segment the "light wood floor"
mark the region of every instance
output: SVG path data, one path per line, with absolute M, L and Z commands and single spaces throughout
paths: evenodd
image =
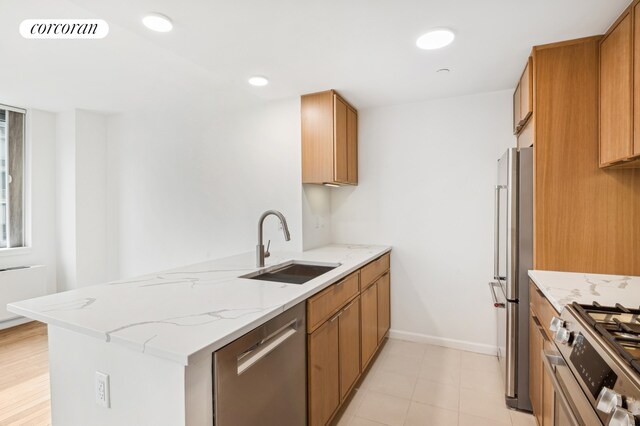
M 51 426 L 47 331 L 46 325 L 36 322 L 33 322 L 0 331 L 0 426 Z

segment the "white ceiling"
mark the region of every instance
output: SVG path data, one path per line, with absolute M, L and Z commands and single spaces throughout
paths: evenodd
M 206 107 L 219 109 L 234 108 L 331 88 L 341 91 L 357 107 L 362 108 L 513 88 L 532 45 L 603 33 L 627 4 L 628 0 L 281 0 L 0 0 L 0 102 L 57 111 L 76 107 L 109 112 L 170 105 Z M 101 40 L 24 40 L 18 33 L 18 24 L 26 18 L 67 18 L 98 17 L 107 20 L 111 29 L 108 37 Z M 420 51 L 414 46 L 417 37 L 433 27 L 449 27 L 457 33 L 455 44 L 438 51 Z M 140 24 L 141 17 L 150 10 L 166 14 L 174 20 L 174 31 L 164 34 L 150 32 Z M 261 89 L 248 86 L 245 80 L 254 73 L 269 76 L 270 85 Z M 448 75 L 434 72 L 444 67 L 453 69 Z

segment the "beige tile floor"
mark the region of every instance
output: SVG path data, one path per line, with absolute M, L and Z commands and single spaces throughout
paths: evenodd
M 338 422 L 338 426 L 456 426 L 536 426 L 533 416 L 507 409 L 505 404 L 498 362 L 495 357 L 423 344 L 390 339 L 382 350 L 369 372 L 360 385 Z

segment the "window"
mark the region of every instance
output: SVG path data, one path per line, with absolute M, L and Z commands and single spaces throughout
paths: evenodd
M 0 105 L 0 249 L 7 248 L 21 247 L 25 246 L 24 217 L 24 174 L 25 140 L 25 111 L 16 108 Z

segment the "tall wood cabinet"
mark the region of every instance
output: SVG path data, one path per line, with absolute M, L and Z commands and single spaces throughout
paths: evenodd
M 534 169 L 534 269 L 611 274 L 640 275 L 640 265 L 637 255 L 640 251 L 640 228 L 636 223 L 640 213 L 640 169 L 601 169 L 599 165 L 599 131 L 598 118 L 607 106 L 604 98 L 600 104 L 599 66 L 602 36 L 596 36 L 534 47 L 531 55 L 534 83 L 533 119 L 527 127 L 533 125 Z M 628 24 L 622 23 L 623 32 L 628 32 Z M 605 55 L 608 46 L 605 40 Z
M 380 348 L 389 329 L 390 307 L 390 255 L 387 253 L 307 300 L 308 366 L 308 424 L 312 426 L 324 426 L 330 423 L 350 394 L 361 375 Z
M 358 185 L 358 118 L 357 111 L 343 98 L 334 90 L 320 92 L 301 96 L 302 160 L 302 183 L 338 185 Z

